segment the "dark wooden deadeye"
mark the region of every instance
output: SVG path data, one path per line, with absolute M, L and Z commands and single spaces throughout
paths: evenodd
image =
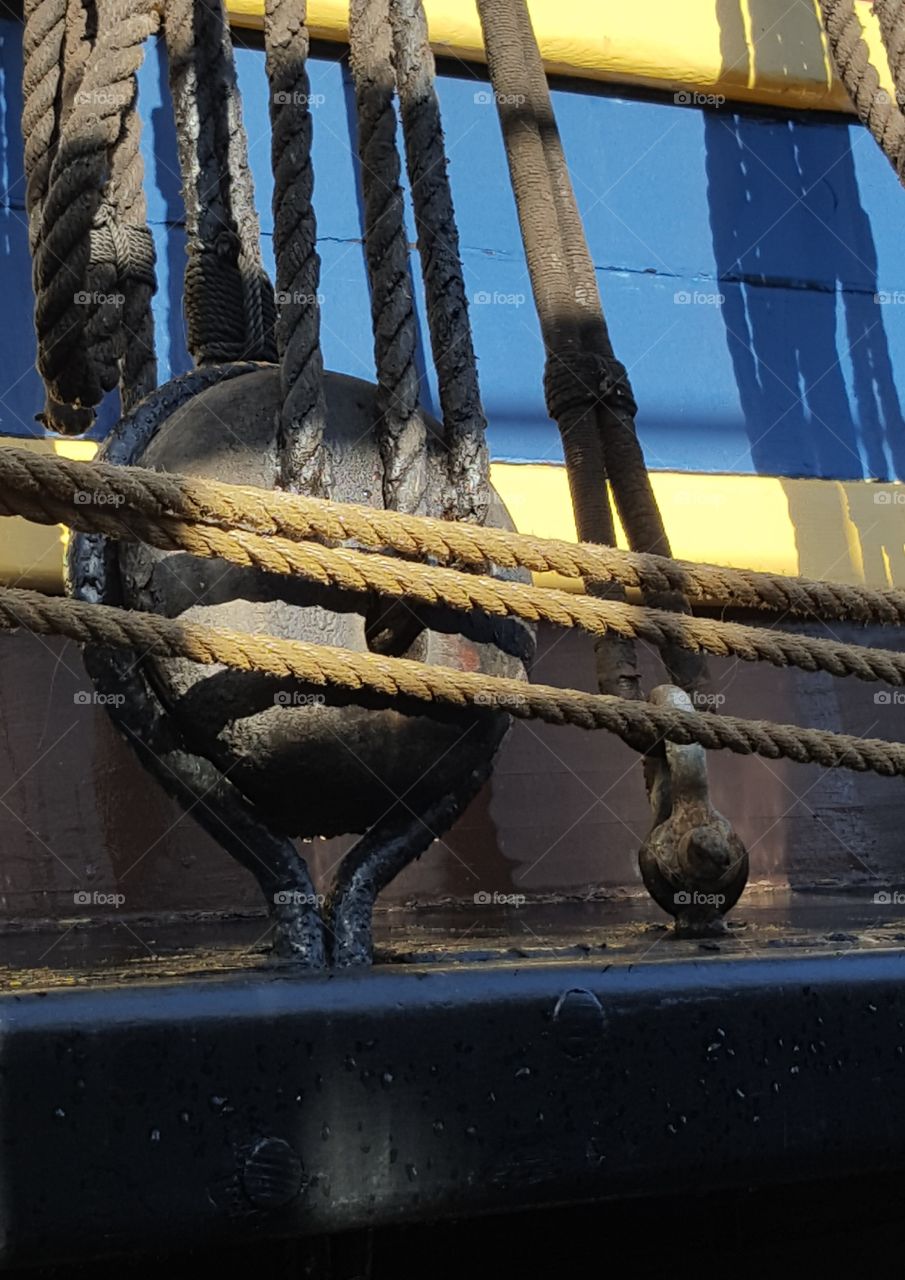
M 545 395 L 562 435 L 581 546 L 517 536 L 492 484 L 426 25 L 420 0 L 352 0 L 350 24 L 377 386 L 322 369 L 305 26 L 291 0 L 268 2 L 264 30 L 273 142 L 276 293 L 263 271 L 228 29 L 214 0 L 100 5 L 96 29 L 66 0 L 27 4 L 24 123 L 39 354 L 49 428 L 82 433 L 103 396 L 118 386 L 125 412 L 95 464 L 64 463 L 8 449 L 0 457 L 0 511 L 73 527 L 70 601 L 0 589 L 0 626 L 80 639 L 98 698 L 154 777 L 261 886 L 272 923 L 262 952 L 260 919 L 207 924 L 206 949 L 160 918 L 160 959 L 135 971 L 98 932 L 77 978 L 48 974 L 47 953 L 66 939 L 26 933 L 6 944 L 22 975 L 1 997 L 5 1262 L 30 1262 L 253 1234 L 323 1234 L 394 1221 L 669 1189 L 689 1175 L 701 1186 L 818 1176 L 831 1155 L 840 1173 L 902 1167 L 905 1133 L 891 1120 L 903 1099 L 903 959 L 878 928 L 847 954 L 768 954 L 787 922 L 751 941 L 724 920 L 745 889 L 749 857 L 731 822 L 709 799 L 705 747 L 902 777 L 905 745 L 694 710 L 706 687 L 705 653 L 905 685 L 905 656 L 823 635 L 746 625 L 744 610 L 848 624 L 905 625 L 902 595 L 674 562 L 637 441 L 630 381 L 610 342 L 525 0 L 478 0 L 488 61 L 547 358 Z M 476 946 L 448 918 L 410 913 L 375 956 L 372 918 L 376 896 L 447 831 L 485 784 L 512 715 L 611 730 L 643 756 L 652 819 L 639 864 L 648 892 L 675 921 L 676 941 L 657 965 L 635 965 L 654 944 L 622 913 L 551 902 L 524 914 L 535 955 L 514 942 L 505 909 L 492 914 Z M 143 40 L 163 25 L 179 142 L 188 247 L 184 297 L 195 371 L 157 388 L 151 310 L 155 257 L 144 214 L 134 83 Z M 443 421 L 422 412 L 396 131 L 398 95 Z M 594 635 L 597 694 L 527 682 L 538 621 Z M 293 840 L 354 834 L 323 897 Z M 668 681 L 643 697 L 635 640 L 659 650 Z M 531 569 L 584 579 L 587 596 L 531 585 Z M 849 37 L 847 5 L 825 4 L 834 54 Z M 868 65 L 852 95 L 875 124 Z M 633 551 L 617 553 L 608 482 Z M 706 616 L 714 599 L 728 605 L 737 621 Z

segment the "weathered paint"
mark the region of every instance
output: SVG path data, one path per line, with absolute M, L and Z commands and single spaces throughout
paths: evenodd
M 528 0 L 533 24 L 548 72 L 672 91 L 688 91 L 774 105 L 850 111 L 852 107 L 843 86 L 831 71 L 815 0 L 643 0 Z M 431 42 L 438 54 L 470 61 L 483 61 L 484 53 L 475 0 L 425 0 Z M 313 37 L 345 42 L 348 35 L 348 0 L 313 0 L 308 6 L 308 21 Z M 856 6 L 875 65 L 881 69 L 881 84 L 892 92 L 892 83 L 876 19 L 867 0 L 859 0 Z M 263 24 L 263 0 L 229 0 L 228 9 L 235 24 L 260 30 Z
M 63 566 L 69 531 L 63 526 L 36 525 L 19 517 L 3 518 L 0 546 L 0 580 L 3 584 L 58 594 L 63 590 Z M 57 438 L 5 440 L 0 436 L 0 447 L 7 443 L 39 453 L 49 453 L 79 461 L 89 461 L 96 453 L 96 444 L 86 440 L 65 440 Z
M 776 118 L 628 96 L 590 82 L 558 82 L 554 98 L 617 350 L 629 365 L 641 408 L 639 428 L 677 555 L 888 585 L 905 583 L 899 497 L 905 466 L 897 352 L 905 335 L 900 225 L 903 199 L 887 163 L 861 128 L 835 117 Z M 157 789 L 107 723 L 72 645 L 21 633 L 2 641 L 0 748 L 7 799 L 0 808 L 0 904 L 11 917 L 73 914 L 75 890 L 123 891 L 130 917 L 160 910 L 255 909 L 249 882 Z M 633 859 L 650 820 L 636 759 L 609 736 L 517 725 L 492 783 L 447 841 L 395 885 L 390 896 L 471 895 L 475 888 L 585 891 L 588 885 L 638 889 Z M 543 408 L 542 355 L 493 106 L 480 72 L 446 63 L 440 85 L 497 484 L 522 529 L 573 535 L 558 437 Z M 756 878 L 775 884 L 864 883 L 866 894 L 901 878 L 901 790 L 879 779 L 720 756 L 713 760 L 714 793 L 752 849 Z M 348 74 L 341 58 L 321 45 L 311 62 L 326 361 L 335 370 L 371 377 L 371 342 Z M 4 368 L 0 431 L 34 440 L 41 392 L 36 378 L 19 134 L 21 29 L 0 22 L 0 257 L 5 305 L 0 320 Z M 712 664 L 726 711 L 895 738 L 902 708 L 860 683 L 731 663 Z M 180 297 L 184 249 L 174 139 L 160 59 L 153 49 L 140 78 L 150 215 L 158 247 L 161 285 L 155 308 L 163 379 L 188 367 Z M 237 52 L 266 255 L 272 267 L 268 121 L 261 49 L 249 46 Z M 4 521 L 1 569 L 7 580 L 58 588 L 62 533 Z M 543 634 L 535 679 L 589 689 L 593 680 L 590 646 L 581 635 Z M 663 31 L 673 9 L 691 33 L 684 5 L 650 6 L 644 23 Z M 756 88 L 770 23 L 741 77 Z M 309 850 L 320 872 L 333 864 L 340 848 L 334 843 Z M 813 22 L 801 59 L 824 56 Z M 663 676 L 644 653 L 646 685 Z M 426 399 L 434 407 L 437 388 L 425 373 Z M 97 435 L 117 410 L 105 405 Z
M 885 158 L 861 126 L 822 117 L 770 118 L 618 97 L 607 86 L 557 85 L 553 97 L 617 351 L 629 367 L 640 407 L 639 430 L 649 464 L 655 470 L 821 478 L 905 480 L 902 368 L 893 355 L 905 346 L 905 286 L 900 249 L 900 223 L 905 199 Z M 543 356 L 496 118 L 485 84 L 460 65 L 439 82 L 492 454 L 501 462 L 561 462 L 560 438 L 545 411 L 541 383 Z M 322 259 L 323 345 L 328 367 L 358 376 L 374 376 L 349 78 L 343 61 L 321 51 L 311 62 L 315 123 L 316 202 Z M 36 375 L 18 124 L 21 33 L 4 22 L 0 34 L 6 116 L 0 123 L 0 266 L 7 289 L 0 325 L 7 379 L 0 401 L 0 433 L 34 434 L 42 395 Z M 180 288 L 184 251 L 174 136 L 159 57 L 152 48 L 140 77 L 150 217 L 157 243 L 160 283 L 155 309 L 162 380 L 188 367 Z M 238 62 L 266 257 L 272 268 L 271 177 L 265 79 L 261 49 L 239 49 Z M 420 356 L 428 408 L 437 408 L 422 309 Z M 99 432 L 114 419 L 114 401 L 102 410 Z

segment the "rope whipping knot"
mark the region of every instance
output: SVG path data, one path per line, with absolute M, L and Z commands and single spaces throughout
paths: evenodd
M 189 329 L 189 344 L 200 364 L 225 361 L 237 361 L 246 357 L 249 344 L 247 331 L 244 283 L 239 263 L 242 250 L 241 240 L 236 230 L 229 227 L 222 227 L 211 240 L 195 236 L 188 245 L 188 262 L 185 275 L 185 304 Z
M 97 212 L 90 234 L 89 267 L 111 265 L 115 270 L 118 282 L 142 283 L 156 291 L 156 254 L 150 229 L 146 226 L 121 223 L 110 204 L 103 204 Z
M 545 399 L 550 416 L 557 421 L 572 412 L 591 409 L 601 403 L 620 416 L 634 417 L 637 410 L 625 367 L 616 357 L 594 352 L 572 350 L 549 356 L 546 363 L 544 378 Z
M 111 202 L 102 199 L 94 215 L 88 234 L 88 252 L 83 279 L 85 288 L 74 297 L 76 313 L 85 316 L 82 322 L 89 361 L 78 389 L 80 394 L 67 398 L 76 409 L 75 420 L 81 423 L 85 416 L 79 410 L 95 403 L 122 381 L 122 361 L 126 358 L 128 344 L 138 336 L 130 330 L 135 323 L 134 309 L 137 290 L 149 297 L 155 287 L 155 249 L 148 227 L 123 222 Z M 66 431 L 72 428 L 71 414 L 58 422 Z M 56 406 L 49 407 L 49 412 L 56 416 Z

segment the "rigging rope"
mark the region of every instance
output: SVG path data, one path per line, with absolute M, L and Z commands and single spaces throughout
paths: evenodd
M 32 119 L 32 99 L 38 95 L 42 144 L 26 156 L 30 226 L 34 249 L 35 321 L 38 338 L 38 365 L 49 391 L 44 421 L 56 430 L 81 432 L 92 423 L 94 405 L 123 378 L 125 400 L 137 399 L 155 379 L 150 298 L 155 286 L 153 244 L 144 216 L 137 116 L 132 120 L 143 42 L 158 26 L 157 9 L 146 0 L 106 0 L 98 6 L 98 29 L 67 116 L 53 128 L 48 121 L 61 110 L 59 94 L 48 107 L 49 80 L 26 77 L 23 119 Z M 56 50 L 58 26 L 41 25 L 35 14 L 34 35 Z M 44 54 L 44 46 L 28 48 L 32 64 Z M 127 336 L 124 324 L 126 311 L 133 330 Z M 48 127 L 57 138 L 45 147 Z M 127 358 L 128 343 L 136 344 Z
M 415 359 L 417 337 L 400 174 L 400 160 L 396 144 L 395 79 L 392 62 L 392 35 L 389 20 L 389 0 L 351 0 L 349 19 L 350 63 L 355 89 L 364 208 L 364 237 L 370 287 L 378 387 L 376 428 L 384 470 L 384 499 L 386 507 L 412 512 L 420 503 L 426 484 L 426 430 L 418 405 L 420 388 Z
M 20 495 L 17 503 L 3 502 L 5 509 L 45 523 L 62 522 L 80 530 L 132 541 L 143 541 L 164 550 L 184 550 L 194 555 L 220 558 L 269 573 L 297 576 L 342 591 L 379 595 L 430 606 L 443 606 L 465 613 L 478 611 L 494 617 L 516 617 L 534 623 L 543 621 L 562 628 L 578 628 L 593 636 L 615 635 L 644 641 L 662 650 L 670 647 L 725 657 L 734 655 L 746 661 L 766 661 L 779 668 L 788 666 L 905 686 L 905 654 L 803 635 L 691 616 L 484 576 L 362 552 L 346 547 L 331 548 L 236 530 L 224 531 L 160 515 L 153 518 L 94 507 L 46 501 L 39 507 Z
M 538 129 L 556 211 L 556 217 L 575 302 L 579 345 L 583 354 L 576 369 L 555 360 L 548 369 L 548 397 L 551 408 L 556 409 L 560 396 L 592 403 L 597 414 L 606 471 L 610 479 L 617 508 L 631 549 L 669 556 L 669 542 L 655 498 L 633 420 L 637 410 L 627 370 L 615 356 L 601 302 L 597 279 L 567 166 L 543 64 L 526 1 L 518 0 L 510 6 L 522 49 L 527 108 Z
M 57 523 L 84 511 L 107 512 L 128 511 L 151 522 L 167 518 L 233 531 L 243 530 L 296 543 L 315 539 L 330 543 L 353 542 L 366 549 L 395 551 L 405 556 L 420 556 L 440 564 L 463 563 L 482 570 L 492 566 L 558 574 L 569 579 L 612 579 L 648 594 L 681 589 L 696 600 L 743 609 L 765 610 L 800 617 L 895 626 L 905 625 L 905 590 L 887 590 L 671 559 L 592 544 L 572 543 L 499 529 L 375 509 L 368 506 L 324 500 L 102 462 L 84 463 L 12 447 L 0 449 L 0 515 L 18 514 L 43 523 Z
M 57 103 L 62 94 L 64 40 L 67 35 L 67 0 L 27 0 L 24 7 L 23 60 L 23 98 L 22 129 L 24 144 L 24 168 L 26 179 L 26 209 L 29 221 L 29 239 L 32 253 L 36 247 L 51 168 L 58 139 L 59 116 Z
M 323 361 L 320 345 L 320 261 L 316 246 L 316 221 L 312 203 L 314 176 L 311 158 L 312 123 L 310 109 L 310 86 L 306 68 L 309 45 L 305 0 L 265 0 L 265 60 L 270 94 L 271 152 L 274 180 L 273 207 L 278 311 L 276 333 L 282 393 L 278 435 L 282 487 L 289 491 L 322 495 L 330 490 L 330 458 L 324 444 L 326 417 Z
M 443 130 L 435 84 L 435 67 L 422 0 L 390 0 L 394 60 L 410 187 L 418 237 L 433 358 L 437 369 L 448 473 L 447 518 L 485 523 L 489 502 L 489 465 L 485 436 L 486 422 L 482 407 L 460 255 L 458 233 L 447 170 Z
M 897 101 L 900 107 L 905 100 L 905 12 L 903 12 L 902 0 L 873 0 L 872 9 L 878 19 L 882 38 L 897 93 Z
M 47 387 L 46 425 L 68 434 L 87 431 L 103 396 L 119 384 L 125 413 L 157 384 L 151 299 L 156 287 L 154 245 L 146 220 L 136 81 L 146 39 L 158 29 L 164 8 L 175 116 L 177 120 L 189 247 L 185 293 L 190 349 L 198 361 L 275 358 L 273 294 L 261 262 L 258 231 L 230 39 L 220 0 L 26 0 L 23 124 L 30 242 L 32 248 L 39 369 Z
M 155 250 L 147 219 L 143 161 L 140 150 L 141 122 L 135 106 L 137 91 L 137 66 L 131 84 L 132 98 L 123 118 L 121 132 L 113 147 L 110 159 L 110 178 L 104 201 L 108 207 L 105 234 L 109 238 L 103 252 L 113 268 L 107 270 L 111 288 L 122 291 L 121 311 L 112 309 L 109 319 L 114 328 L 110 341 L 119 363 L 111 369 L 111 378 L 120 382 L 121 413 L 128 414 L 157 384 L 157 366 L 152 302 L 156 289 Z M 108 17 L 105 6 L 98 9 L 98 22 L 106 22 Z
M 834 65 L 851 99 L 860 120 L 869 130 L 894 168 L 901 182 L 905 183 L 905 119 L 896 101 L 881 89 L 878 71 L 870 60 L 870 55 L 852 0 L 818 0 Z M 901 6 L 880 2 L 874 6 L 880 20 L 881 33 L 897 81 L 902 72 L 896 33 Z
M 0 588 L 0 630 L 26 626 L 38 632 L 333 686 L 358 696 L 504 708 L 515 715 L 609 730 L 644 752 L 670 741 L 897 775 L 905 774 L 905 745 L 661 707 L 641 701 L 632 641 L 638 637 L 661 648 L 673 679 L 691 688 L 703 677 L 702 651 L 905 685 L 905 654 L 690 616 L 687 600 L 723 592 L 733 603 L 813 616 L 905 622 L 905 595 L 672 561 L 634 428 L 634 405 L 625 370 L 614 357 L 525 1 L 478 0 L 487 51 L 547 355 L 546 398 L 562 432 L 582 546 L 412 516 L 423 492 L 427 440 L 418 407 L 415 327 L 393 102 L 397 81 L 450 462 L 450 509 L 472 520 L 484 517 L 488 489 L 484 429 L 422 0 L 353 0 L 350 21 L 378 379 L 378 432 L 385 473 L 385 512 L 145 471 L 0 451 L 0 511 L 301 577 L 342 590 L 581 628 L 602 639 L 598 683 L 631 696 L 591 695 L 361 653 L 204 627 L 148 614 Z M 153 0 L 99 0 L 95 28 L 80 0 L 29 0 L 26 28 L 27 201 L 34 254 L 41 365 L 54 424 L 79 429 L 102 394 L 120 382 L 125 406 L 153 386 L 153 248 L 146 224 L 135 97 L 142 42 L 159 24 Z M 274 353 L 272 300 L 263 270 L 229 36 L 220 0 L 167 0 L 166 23 L 190 244 L 186 289 L 192 350 L 200 363 Z M 328 484 L 323 366 L 320 345 L 305 11 L 290 0 L 266 0 L 265 37 L 273 129 L 274 209 L 280 307 L 275 344 L 282 363 L 283 482 L 319 494 Z M 862 106 L 896 157 L 893 124 L 879 122 L 879 97 L 848 20 L 849 0 L 822 0 L 834 53 L 854 76 Z M 459 571 L 451 566 L 532 568 L 586 578 L 589 597 Z M 880 24 L 899 80 L 905 39 L 889 4 Z M 634 552 L 615 551 L 606 470 Z M 81 281 L 122 299 L 72 312 Z M 628 584 L 667 608 L 629 606 L 623 596 Z M 371 554 L 376 549 L 433 557 L 430 566 Z M 313 540 L 359 542 L 359 547 L 324 547 Z
M 164 0 L 164 32 L 182 183 L 188 258 L 185 274 L 185 306 L 189 350 L 197 364 L 255 359 L 275 360 L 273 291 L 262 264 L 259 237 L 231 39 L 222 0 Z
M 478 9 L 531 280 L 546 351 L 545 388 L 548 410 L 560 428 L 579 537 L 585 541 L 615 545 L 614 525 L 605 480 L 609 476 L 631 547 L 639 551 L 668 554 L 670 550 L 634 428 L 635 407 L 626 371 L 614 355 L 603 314 L 595 276 L 567 170 L 539 51 L 525 0 L 478 0 Z M 599 688 L 631 696 L 642 696 L 633 646 L 610 642 L 596 647 Z M 707 672 L 700 659 L 666 648 L 664 659 L 674 682 L 690 690 L 703 683 Z M 679 594 L 651 602 L 689 612 L 688 602 Z M 590 582 L 589 591 L 614 596 L 613 585 Z
M 66 636 L 83 644 L 131 648 L 166 658 L 182 657 L 207 665 L 222 664 L 237 670 L 253 671 L 318 687 L 332 687 L 394 703 L 401 696 L 421 703 L 500 708 L 516 717 L 590 729 L 607 729 L 635 747 L 639 741 L 652 753 L 663 740 L 750 755 L 877 773 L 884 777 L 905 776 L 905 744 L 701 712 L 686 713 L 670 707 L 460 671 L 409 660 L 209 627 L 104 605 L 57 598 L 12 588 L 0 588 L 0 631 L 25 628 L 37 634 Z

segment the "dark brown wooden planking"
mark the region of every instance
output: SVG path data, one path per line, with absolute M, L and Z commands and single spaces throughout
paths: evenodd
M 256 912 L 260 905 L 255 886 L 146 775 L 92 698 L 76 645 L 18 634 L 0 641 L 0 912 L 5 920 L 181 912 Z M 388 905 L 409 899 L 470 898 L 477 892 L 582 894 L 592 885 L 619 893 L 642 892 L 635 865 L 636 849 L 649 823 L 641 773 L 628 747 L 605 735 L 517 722 L 501 750 L 494 778 L 448 837 L 398 879 L 382 899 Z M 714 797 L 751 849 L 752 883 L 799 888 L 845 886 L 869 898 L 875 890 L 905 883 L 902 830 L 905 825 L 905 790 L 901 782 L 715 753 L 709 757 Z M 797 722 L 892 738 L 905 738 L 905 704 L 875 702 L 878 685 L 716 659 L 711 664 L 714 688 L 731 714 Z M 582 636 L 542 630 L 535 679 L 591 689 L 593 666 L 589 642 Z M 349 840 L 306 845 L 307 854 L 322 881 Z M 75 891 L 124 895 L 123 904 L 75 904 Z M 643 654 L 647 686 L 660 678 L 651 655 Z M 903 637 L 877 631 L 874 642 L 894 648 Z M 856 629 L 836 626 L 840 638 L 856 639 Z

